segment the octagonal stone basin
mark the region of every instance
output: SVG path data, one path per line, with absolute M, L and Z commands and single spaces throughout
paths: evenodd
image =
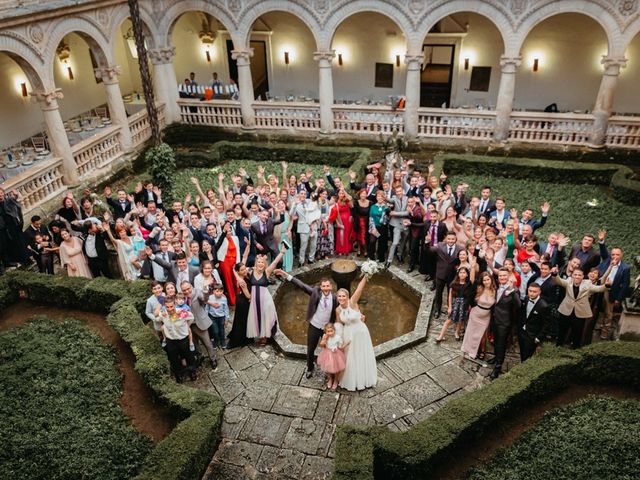
M 390 269 L 376 275 L 368 282 L 360 301 L 360 309 L 366 316 L 366 322 L 369 329 L 377 358 L 381 358 L 420 342 L 426 338 L 429 318 L 433 301 L 433 294 L 425 288 L 426 284 L 421 277 L 414 278 L 393 265 Z M 276 346 L 288 356 L 305 357 L 308 324 L 305 317 L 309 296 L 288 282 L 283 282 L 271 287 L 278 314 L 279 327 L 275 338 Z M 333 260 L 328 260 L 296 270 L 291 274 L 310 285 L 317 285 L 322 277 L 332 279 L 330 266 Z M 351 292 L 356 288 L 359 277 L 352 284 Z

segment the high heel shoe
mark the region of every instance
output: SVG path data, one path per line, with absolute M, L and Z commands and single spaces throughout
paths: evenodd
M 445 337 L 439 337 L 435 339 L 435 342 L 438 344 L 445 340 Z
M 455 335 L 455 340 L 459 342 L 459 340 L 460 342 L 462 337 L 458 335 Z

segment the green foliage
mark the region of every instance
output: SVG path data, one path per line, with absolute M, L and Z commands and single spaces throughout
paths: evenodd
M 402 479 L 411 478 L 428 478 L 434 466 L 444 459 L 459 452 L 464 443 L 491 435 L 496 418 L 506 416 L 543 399 L 551 392 L 557 392 L 574 382 L 617 384 L 640 389 L 640 344 L 631 342 L 602 342 L 574 351 L 547 346 L 538 354 L 528 361 L 518 365 L 489 385 L 448 402 L 444 407 L 406 432 L 399 433 L 377 428 L 358 429 L 356 435 L 351 427 L 338 428 L 334 479 L 366 478 Z
M 510 447 L 498 453 L 488 465 L 470 472 L 468 480 L 501 480 L 507 478 L 514 480 L 549 479 L 566 480 L 609 479 L 628 480 L 635 479 L 640 471 L 640 458 L 636 449 L 640 442 L 640 402 L 636 400 L 620 400 L 607 397 L 589 397 L 576 403 L 549 412 L 531 429 L 527 431 Z
M 172 198 L 172 190 L 173 180 L 176 170 L 176 162 L 175 155 L 171 147 L 168 144 L 164 143 L 159 146 L 150 148 L 145 154 L 145 161 L 149 166 L 154 184 L 159 186 L 163 190 L 163 195 L 167 198 Z
M 640 253 L 640 245 L 636 228 L 640 221 L 640 204 L 624 204 L 617 200 L 610 198 L 607 191 L 602 187 L 591 185 L 580 185 L 543 179 L 537 176 L 521 179 L 487 174 L 482 166 L 482 174 L 478 174 L 479 169 L 467 169 L 465 174 L 445 163 L 445 170 L 450 176 L 454 185 L 463 181 L 470 184 L 470 194 L 479 194 L 483 185 L 492 185 L 493 197 L 502 196 L 506 199 L 508 208 L 516 208 L 519 213 L 525 208 L 532 208 L 536 218 L 540 218 L 540 206 L 546 200 L 552 205 L 546 226 L 536 232 L 541 241 L 552 231 L 562 232 L 577 244 L 585 233 L 591 233 L 597 236 L 598 229 L 604 228 L 608 232 L 607 244 L 610 248 L 615 245 L 623 247 L 627 261 Z M 586 202 L 592 202 L 595 198 L 598 203 L 594 206 L 589 206 Z
M 201 476 L 207 466 L 219 440 L 224 404 L 220 398 L 203 391 L 183 385 L 176 384 L 169 375 L 169 366 L 167 358 L 151 328 L 145 325 L 141 317 L 149 290 L 149 283 L 144 281 L 128 282 L 101 278 L 92 280 L 46 275 L 22 271 L 13 271 L 0 279 L 0 303 L 4 297 L 7 305 L 17 301 L 19 291 L 24 292 L 29 299 L 41 303 L 61 305 L 69 308 L 86 309 L 109 313 L 106 320 L 130 346 L 136 358 L 136 371 L 151 388 L 160 400 L 168 404 L 176 417 L 184 419 L 171 434 L 156 446 L 147 458 L 139 475 L 143 479 L 157 479 L 186 480 Z M 82 463 L 83 457 L 79 455 L 76 462 Z M 0 347 L 0 360 L 4 353 Z M 178 452 L 173 455 L 166 452 Z
M 82 478 L 119 479 L 132 477 L 140 468 L 151 447 L 151 441 L 139 433 L 129 423 L 117 402 L 122 392 L 120 373 L 114 368 L 115 356 L 96 334 L 89 331 L 78 321 L 70 319 L 59 324 L 45 317 L 40 317 L 20 327 L 0 334 L 0 441 L 3 446 L 0 450 L 0 478 L 23 479 L 61 479 Z
M 265 177 L 271 174 L 276 175 L 281 186 L 282 184 L 282 168 L 279 162 L 268 161 L 242 160 L 231 160 L 223 165 L 212 168 L 186 168 L 178 172 L 174 178 L 174 193 L 176 199 L 183 199 L 187 193 L 191 192 L 194 197 L 196 193 L 194 185 L 190 181 L 190 177 L 197 177 L 203 190 L 211 188 L 217 191 L 219 173 L 224 173 L 226 185 L 229 185 L 231 175 L 237 175 L 240 168 L 244 168 L 257 185 L 257 169 L 259 165 L 265 168 Z M 311 169 L 313 173 L 312 183 L 315 178 L 324 178 L 323 167 L 319 165 L 311 165 L 291 162 L 288 166 L 288 175 L 298 175 Z M 338 167 L 331 170 L 332 175 L 341 177 L 346 182 L 348 178 L 347 169 Z

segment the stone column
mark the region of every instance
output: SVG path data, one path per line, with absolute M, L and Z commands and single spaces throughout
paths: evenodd
M 31 93 L 32 97 L 38 102 L 43 113 L 45 122 L 49 145 L 54 155 L 62 159 L 63 182 L 67 185 L 78 185 L 78 179 L 77 166 L 74 160 L 71 148 L 60 112 L 57 100 L 63 98 L 62 90 L 59 87 L 49 91 L 39 90 Z
M 613 106 L 615 91 L 617 87 L 620 69 L 626 67 L 627 59 L 623 57 L 603 56 L 601 62 L 604 67 L 604 71 L 600 86 L 593 111 L 594 123 L 590 138 L 590 144 L 594 147 L 603 147 L 605 142 L 606 133 Z
M 255 128 L 255 113 L 252 105 L 254 100 L 253 95 L 254 91 L 252 77 L 250 67 L 250 58 L 254 53 L 253 48 L 241 50 L 232 50 L 232 59 L 237 61 L 238 77 L 239 99 L 240 101 L 243 120 L 243 129 L 251 129 Z
M 155 49 L 149 50 L 148 53 L 150 59 L 154 66 L 154 82 L 155 98 L 165 105 L 165 116 L 167 124 L 181 121 L 180 109 L 177 102 L 179 97 L 177 88 L 178 84 L 174 68 L 172 63 L 172 59 L 175 54 L 175 47 L 163 47 Z
M 335 51 L 329 51 L 325 52 L 314 52 L 314 60 L 318 61 L 319 69 L 319 97 L 320 119 L 320 134 L 330 134 L 333 130 L 333 113 L 332 109 L 334 101 L 333 91 L 332 70 L 332 61 L 335 56 Z
M 416 55 L 411 55 L 407 53 L 405 57 L 405 64 L 407 65 L 405 94 L 406 98 L 404 120 L 404 125 L 405 137 L 408 139 L 413 139 L 417 137 L 418 133 L 418 122 L 419 118 L 418 111 L 420 104 L 421 74 L 421 68 L 424 58 L 422 54 Z
M 123 151 L 128 152 L 132 150 L 132 139 L 126 112 L 119 85 L 118 76 L 122 74 L 121 66 L 102 66 L 94 70 L 95 76 L 102 79 L 105 88 L 110 117 L 114 125 L 120 126 L 120 141 Z
M 503 142 L 507 140 L 509 135 L 510 121 L 515 90 L 515 78 L 517 70 L 521 63 L 522 56 L 512 57 L 508 57 L 503 55 L 500 60 L 501 70 L 501 76 L 496 107 L 496 123 L 493 137 L 495 142 Z

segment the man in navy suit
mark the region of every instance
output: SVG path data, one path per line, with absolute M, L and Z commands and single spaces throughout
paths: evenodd
M 365 183 L 361 184 L 355 184 L 356 177 L 356 173 L 351 171 L 350 170 L 349 174 L 351 178 L 350 184 L 350 188 L 355 191 L 358 191 L 362 189 L 366 190 L 368 199 L 372 204 L 376 203 L 376 194 L 379 189 L 380 191 L 380 185 L 376 183 L 376 179 L 374 175 L 370 173 L 366 175 L 365 179 Z
M 481 194 L 480 203 L 478 207 L 478 213 L 487 215 L 488 218 L 492 212 L 496 209 L 496 205 L 494 201 L 490 199 L 490 197 L 492 190 L 490 186 L 486 185 L 481 189 Z
M 534 232 L 545 225 L 548 218 L 548 213 L 551 205 L 547 202 L 543 202 L 545 203 L 540 207 L 542 214 L 540 221 L 533 218 L 533 210 L 530 208 L 523 210 L 520 220 L 520 225 L 530 225 L 533 231 Z
M 131 210 L 132 206 L 131 202 L 127 198 L 126 190 L 120 189 L 117 192 L 117 200 L 113 200 L 112 195 L 112 190 L 108 185 L 104 191 L 107 203 L 111 207 L 113 211 L 113 215 L 115 219 L 124 218 Z
M 620 248 L 616 246 L 609 251 L 605 245 L 606 231 L 601 230 L 598 235 L 600 255 L 602 260 L 598 267 L 599 273 L 603 283 L 610 284 L 610 288 L 604 293 L 604 314 L 602 322 L 601 335 L 601 339 L 608 339 L 614 316 L 619 317 L 622 303 L 629 289 L 630 283 L 630 266 L 622 260 L 624 251 Z

